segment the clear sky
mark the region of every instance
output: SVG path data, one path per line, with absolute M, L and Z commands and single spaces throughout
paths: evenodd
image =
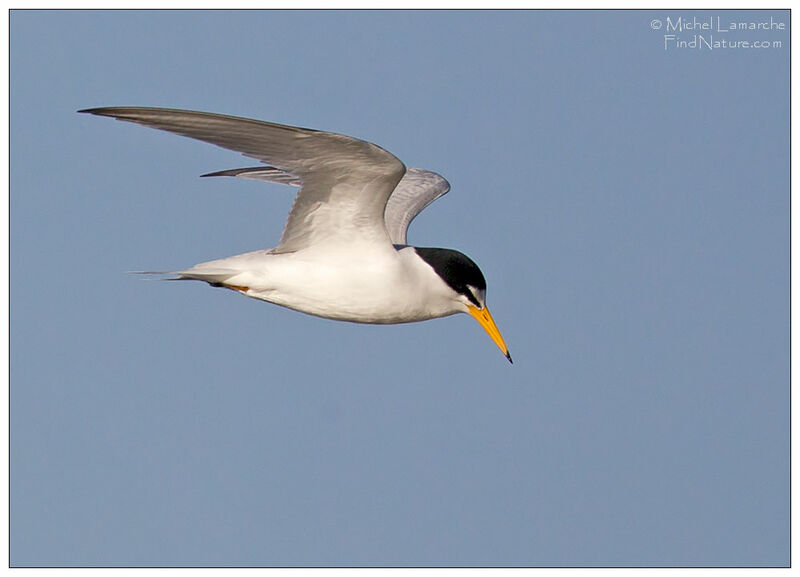
M 11 16 L 11 559 L 12 565 L 448 565 L 787 565 L 789 560 L 789 12 L 314 12 L 14 12 Z M 318 319 L 197 283 L 147 282 L 125 271 L 173 269 L 276 244 L 295 189 L 249 181 L 197 178 L 202 173 L 254 164 L 233 152 L 137 126 L 74 113 L 79 108 L 116 105 L 161 106 L 218 112 L 344 133 L 376 142 L 410 165 L 440 172 L 453 190 L 426 210 L 409 229 L 410 244 L 458 248 L 478 262 L 488 281 L 488 303 L 516 361 L 510 366 L 478 324 L 466 315 L 402 326 L 364 326 Z M 731 23 L 768 23 L 771 17 L 785 29 L 722 32 Z M 719 41 L 770 42 L 768 47 L 705 47 Z

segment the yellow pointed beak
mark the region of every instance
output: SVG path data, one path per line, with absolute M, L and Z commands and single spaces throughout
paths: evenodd
M 471 305 L 467 305 L 469 312 L 481 325 L 504 354 L 509 361 L 513 364 L 513 362 L 503 338 L 492 317 L 487 307 L 480 309 Z

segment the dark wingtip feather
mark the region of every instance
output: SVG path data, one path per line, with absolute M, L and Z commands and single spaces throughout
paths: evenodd
M 111 117 L 121 120 L 133 121 L 136 122 L 139 115 L 145 111 L 166 111 L 166 109 L 161 109 L 141 107 L 99 107 L 95 108 L 89 108 L 76 111 L 82 113 L 86 113 L 99 116 Z
M 241 169 L 228 169 L 230 170 L 225 170 L 208 173 L 200 175 L 200 177 L 204 177 L 227 176 L 236 176 L 241 173 Z
M 96 115 L 108 116 L 112 115 L 108 112 L 113 109 L 109 108 L 100 107 L 98 108 L 91 108 L 83 109 L 76 111 L 79 113 L 86 113 Z

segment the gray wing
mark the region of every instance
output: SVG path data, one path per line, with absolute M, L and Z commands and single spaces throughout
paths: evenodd
M 324 242 L 389 242 L 383 222 L 384 211 L 388 198 L 406 170 L 401 161 L 377 145 L 343 135 L 217 114 L 183 110 L 136 107 L 110 107 L 90 109 L 79 111 L 136 123 L 207 142 L 257 159 L 302 182 L 302 186 L 293 203 L 277 252 L 289 252 Z
M 437 173 L 417 168 L 409 168 L 391 195 L 386 205 L 384 218 L 386 227 L 393 244 L 407 244 L 407 229 L 413 219 L 423 210 L 435 200 L 448 192 L 450 188 L 449 182 Z
M 386 227 L 393 244 L 407 245 L 407 229 L 413 219 L 432 202 L 449 191 L 450 186 L 447 180 L 433 172 L 416 168 L 408 168 L 389 198 L 385 209 L 384 218 Z M 302 184 L 302 180 L 271 166 L 227 170 L 207 174 L 202 176 L 231 176 L 298 186 Z

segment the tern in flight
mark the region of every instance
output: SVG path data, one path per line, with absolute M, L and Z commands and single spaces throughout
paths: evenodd
M 420 321 L 467 312 L 479 322 L 510 362 L 510 353 L 486 305 L 486 282 L 480 269 L 468 256 L 451 249 L 407 246 L 406 229 L 418 213 L 449 190 L 449 182 L 434 172 L 405 166 L 398 158 L 375 144 L 344 135 L 212 113 L 144 107 L 107 107 L 87 109 L 80 112 L 136 123 L 217 145 L 263 162 L 263 166 L 220 171 L 203 176 L 231 176 L 299 186 L 278 246 L 207 262 L 172 273 L 175 280 L 199 280 L 298 311 L 330 319 L 361 323 L 394 324 Z

